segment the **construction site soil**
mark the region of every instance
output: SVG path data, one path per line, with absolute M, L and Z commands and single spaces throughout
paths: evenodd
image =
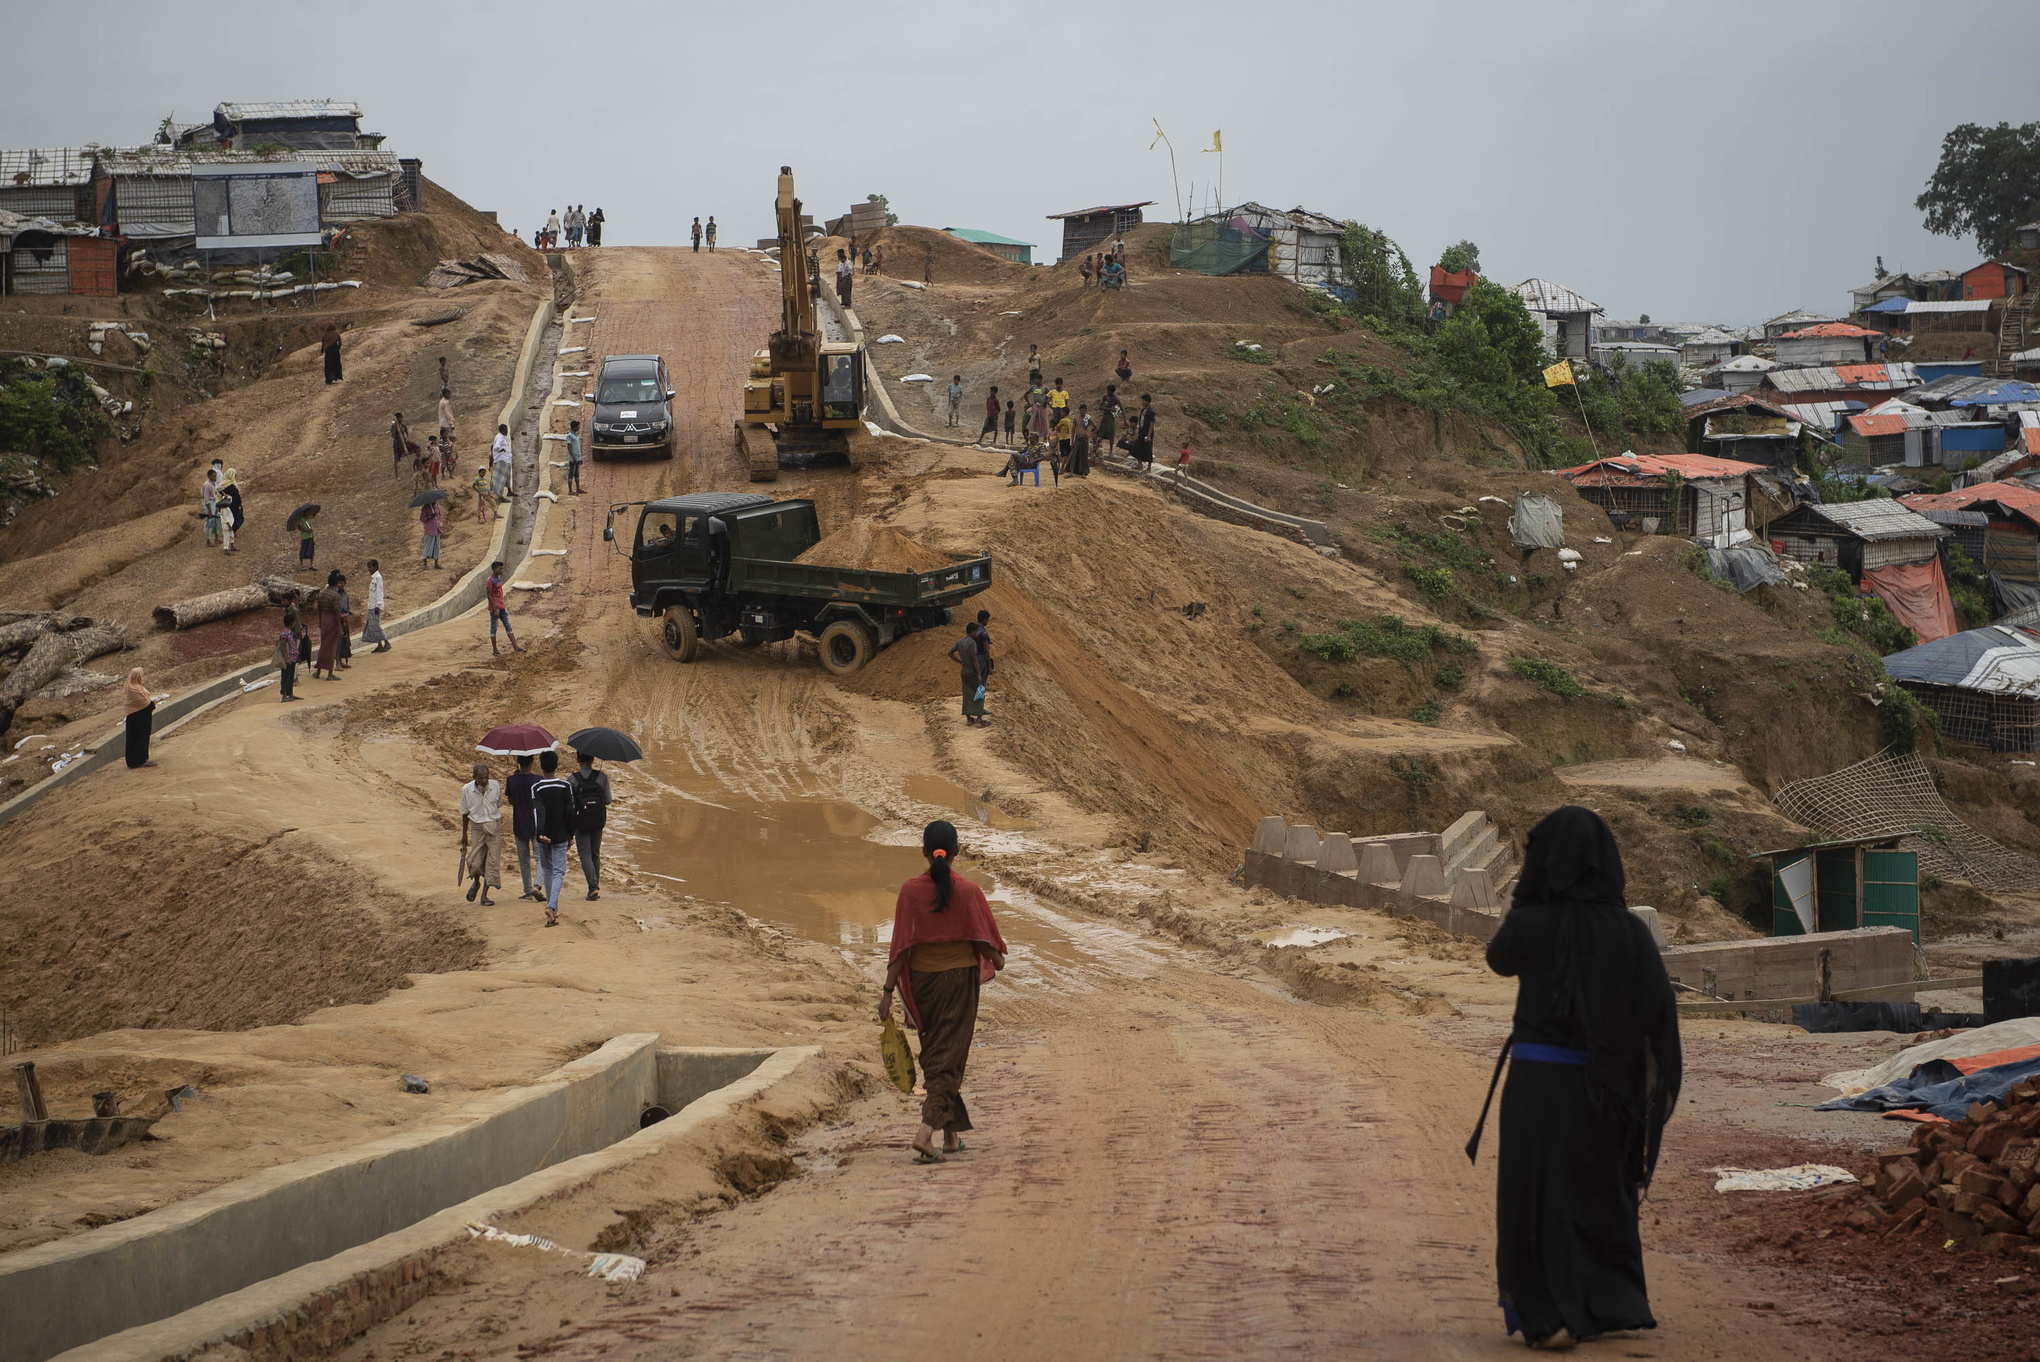
M 43 1156 L 0 1170 L 0 1249 L 151 1211 L 264 1167 L 426 1122 L 632 1030 L 675 1044 L 823 1046 L 823 1068 L 687 1144 L 512 1217 L 505 1227 L 652 1261 L 644 1281 L 615 1288 L 484 1243 L 436 1255 L 433 1295 L 340 1355 L 885 1356 L 968 1337 L 973 1356 L 1484 1356 L 1504 1346 L 1492 1297 L 1489 1176 L 1459 1154 L 1513 998 L 1469 944 L 1423 923 L 1353 912 L 1336 956 L 1270 943 L 1315 910 L 1229 881 L 1257 819 L 1270 813 L 1359 834 L 1438 828 L 1478 807 L 1515 843 L 1555 803 L 1593 804 L 1621 838 L 1635 901 L 1655 903 L 1679 941 L 1749 933 L 1750 851 L 1803 837 L 1768 802 L 1780 782 L 1836 769 L 1878 748 L 1868 672 L 1852 649 L 1823 643 L 1825 600 L 1783 587 L 1741 598 L 1694 575 L 1682 543 L 1612 534 L 1597 510 L 1481 433 L 1385 403 L 1315 451 L 1189 425 L 1188 403 L 1246 404 L 1328 346 L 1387 365 L 1391 347 L 1320 318 L 1281 280 L 1173 275 L 1139 232 L 1127 291 L 1083 294 L 1070 270 L 1016 267 L 934 232 L 888 229 L 888 267 L 930 287 L 860 278 L 856 302 L 879 364 L 909 421 L 939 429 L 947 418 L 896 378 L 915 370 L 1020 392 L 1029 341 L 1091 402 L 1122 347 L 1163 409 L 1163 447 L 1192 431 L 1198 475 L 1332 527 L 1342 555 L 1193 514 L 1154 486 L 1112 474 L 1013 488 L 996 452 L 890 435 L 856 437 L 853 468 L 784 471 L 772 494 L 815 499 L 828 562 L 905 570 L 993 554 L 991 728 L 961 726 L 948 631 L 911 635 L 839 681 L 801 640 L 671 662 L 627 602 L 628 561 L 599 534 L 608 506 L 676 492 L 751 488 L 728 436 L 743 372 L 777 313 L 774 277 L 752 253 L 632 249 L 575 253 L 575 372 L 611 353 L 662 353 L 680 390 L 678 458 L 590 463 L 586 495 L 551 502 L 511 604 L 523 653 L 493 655 L 478 611 L 412 635 L 282 707 L 271 688 L 232 700 L 158 743 L 158 768 L 90 772 L 0 828 L 12 893 L 0 918 L 0 999 L 63 1111 L 108 1088 L 132 1103 L 188 1082 L 201 1093 L 145 1143 L 103 1157 Z M 155 686 L 180 688 L 259 655 L 255 626 L 221 621 L 217 653 L 148 629 L 154 605 L 295 567 L 283 513 L 319 499 L 320 569 L 381 555 L 395 614 L 425 604 L 474 561 L 489 527 L 456 524 L 441 573 L 416 568 L 409 484 L 387 469 L 390 410 L 422 426 L 446 354 L 468 454 L 484 449 L 547 274 L 459 289 L 460 318 L 414 278 L 439 257 L 494 244 L 464 207 L 445 201 L 360 238 L 366 285 L 346 306 L 346 381 L 323 386 L 309 340 L 165 416 L 0 531 L 1 608 L 60 608 L 127 621 Z M 1869 1119 L 1790 1110 L 1839 1054 L 1886 1053 L 1893 1042 L 1734 1022 L 1690 1038 L 1694 1072 L 1644 1224 L 1660 1330 L 1618 1344 L 1635 1357 L 1902 1357 L 1920 1342 L 1865 1336 L 1896 1290 L 1855 1260 L 1802 1274 L 1769 1203 L 1714 1194 L 1710 1168 L 1852 1155 L 1885 1141 Z M 903 1160 L 913 1103 L 882 1084 L 871 1013 L 887 898 L 930 816 L 965 826 L 964 872 L 988 884 L 1016 953 L 985 999 L 969 1086 L 980 1129 L 966 1158 L 926 1171 Z M 456 887 L 457 793 L 482 732 L 506 720 L 625 728 L 651 755 L 610 771 L 617 793 L 599 902 L 570 887 L 557 931 L 515 890 L 483 909 Z M 2040 850 L 2021 812 L 2031 775 L 1981 753 L 1937 758 L 1956 812 L 2017 850 Z M 1467 641 L 1421 660 L 1322 660 L 1301 641 L 1389 614 Z M 221 450 L 251 491 L 246 548 L 230 570 L 191 522 L 199 470 Z M 1519 489 L 1561 501 L 1578 571 L 1512 550 L 1503 523 Z M 111 695 L 26 709 L 6 738 L 61 752 L 109 727 Z M 1966 932 L 2031 920 L 2025 903 L 1955 904 Z M 2023 1319 L 2024 1301 L 2001 1293 L 1963 1302 L 1979 1332 Z M 1567 700 L 1511 669 L 1520 658 L 1562 665 L 1582 690 Z M 1274 366 L 1237 359 L 1239 339 L 1278 352 Z M 1442 567 L 1455 586 L 1427 596 L 1415 575 Z M 528 449 L 519 476 L 556 476 Z

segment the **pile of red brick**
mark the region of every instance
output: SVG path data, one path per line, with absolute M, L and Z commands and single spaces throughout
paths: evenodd
M 1858 1229 L 1884 1228 L 1886 1235 L 1908 1231 L 1922 1222 L 1934 1221 L 1959 1240 L 2005 1254 L 2040 1258 L 2040 1148 L 2040 1089 L 2029 1083 L 2011 1089 L 2002 1104 L 1972 1103 L 1963 1120 L 1921 1124 L 1908 1145 L 1881 1152 L 1865 1206 L 1848 1219 Z

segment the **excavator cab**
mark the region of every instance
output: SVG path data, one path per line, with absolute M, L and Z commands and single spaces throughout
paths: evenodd
M 860 420 L 864 405 L 863 368 L 859 347 L 851 343 L 833 342 L 822 344 L 821 351 L 820 417 L 825 422 Z

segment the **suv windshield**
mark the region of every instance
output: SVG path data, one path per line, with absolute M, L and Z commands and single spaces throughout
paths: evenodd
M 656 403 L 664 399 L 656 374 L 606 376 L 602 378 L 597 396 L 598 401 L 605 404 L 616 404 L 637 402 Z

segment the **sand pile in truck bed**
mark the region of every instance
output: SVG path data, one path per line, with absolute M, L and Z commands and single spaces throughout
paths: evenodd
M 896 531 L 869 521 L 856 521 L 817 542 L 796 559 L 798 563 L 883 572 L 921 572 L 950 566 L 953 560 Z

